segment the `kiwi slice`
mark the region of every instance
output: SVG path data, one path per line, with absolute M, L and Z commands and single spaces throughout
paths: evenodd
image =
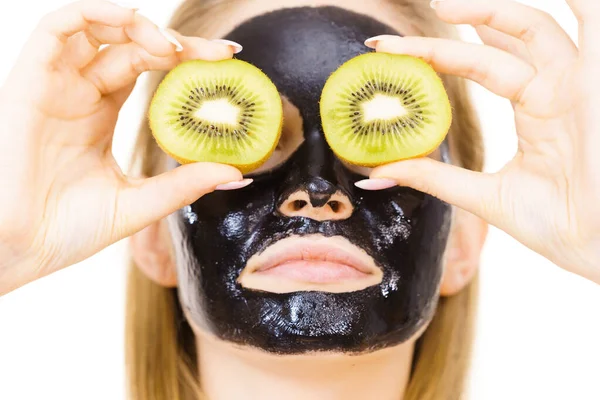
M 449 130 L 452 118 L 450 102 L 442 81 L 433 68 L 422 60 L 411 56 L 380 53 L 368 53 L 353 58 L 345 63 L 329 77 L 322 92 L 320 107 L 323 129 L 328 144 L 339 158 L 351 164 L 370 167 L 430 154 L 442 143 Z
M 246 173 L 258 167 L 267 160 L 274 150 L 281 134 L 283 115 L 282 101 L 277 89 L 270 79 L 258 68 L 242 60 L 231 59 L 220 61 L 209 61 L 195 60 L 182 63 L 167 74 L 158 87 L 151 102 L 149 112 L 149 122 L 152 133 L 160 148 L 182 164 L 201 161 L 227 164 L 235 167 Z

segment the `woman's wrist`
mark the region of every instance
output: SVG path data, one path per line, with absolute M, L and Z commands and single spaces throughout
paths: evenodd
M 27 281 L 24 276 L 21 276 L 23 272 L 29 270 L 22 264 L 24 264 L 15 253 L 17 252 L 4 243 L 0 241 L 0 297 L 24 285 Z
M 589 255 L 586 258 L 585 264 L 588 274 L 587 278 L 600 285 L 600 243 L 596 243 L 594 248 L 590 249 Z
M 590 280 L 600 285 L 600 243 L 596 244 L 592 243 L 582 250 L 573 252 L 572 256 L 561 262 L 557 262 L 557 264 L 566 270 L 581 276 L 586 279 Z
M 35 246 L 33 241 L 26 232 L 18 229 L 0 231 L 0 296 L 8 293 L 26 284 L 39 278 L 43 272 L 47 269 L 41 254 L 34 250 L 37 246 Z M 6 226 L 15 226 L 14 222 Z

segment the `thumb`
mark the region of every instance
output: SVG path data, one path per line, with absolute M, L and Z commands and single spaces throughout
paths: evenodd
M 117 199 L 114 234 L 121 236 L 117 240 L 127 237 L 139 231 L 152 223 L 157 221 L 185 206 L 191 204 L 204 195 L 218 189 L 223 190 L 239 189 L 252 183 L 251 179 L 244 180 L 241 172 L 235 168 L 227 165 L 201 162 L 184 165 L 154 177 L 130 182 L 128 186 L 122 190 Z
M 419 191 L 426 193 L 455 206 L 465 210 L 486 220 L 490 219 L 492 211 L 496 208 L 493 204 L 497 204 L 494 176 L 469 170 L 424 157 L 389 164 L 375 168 L 370 175 L 370 179 L 357 182 L 355 186 L 367 190 L 379 190 L 391 187 L 394 185 L 407 186 Z

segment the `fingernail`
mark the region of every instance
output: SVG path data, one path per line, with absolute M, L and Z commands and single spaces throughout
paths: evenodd
M 430 3 L 430 7 L 434 9 L 436 9 L 441 2 L 445 0 L 432 0 Z
M 214 39 L 213 42 L 222 44 L 227 45 L 233 47 L 234 53 L 234 54 L 238 54 L 239 53 L 243 50 L 243 46 L 236 42 L 228 40 L 222 39 Z
M 169 42 L 175 46 L 176 46 L 176 51 L 180 53 L 183 49 L 183 48 L 182 44 L 170 33 L 164 29 L 160 28 L 161 33 Z
M 355 183 L 355 187 L 356 186 L 364 190 L 376 191 L 377 190 L 382 190 L 390 188 L 397 186 L 397 182 L 393 180 L 389 179 L 365 179 L 367 180 L 362 180 Z
M 249 185 L 253 182 L 253 179 L 245 179 L 241 181 L 237 181 L 224 184 L 218 185 L 215 190 L 224 191 L 240 189 L 245 187 Z
M 118 6 L 129 9 L 136 10 L 136 12 L 140 8 L 134 1 L 122 0 L 108 0 L 112 3 Z
M 377 42 L 383 39 L 389 35 L 377 35 L 379 36 L 375 36 L 368 39 L 364 42 L 364 45 L 375 50 Z

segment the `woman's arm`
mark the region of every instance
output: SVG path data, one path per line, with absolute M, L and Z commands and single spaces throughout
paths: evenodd
M 102 0 L 87 0 L 74 3 L 46 16 L 30 37 L 0 93 L 0 295 L 89 257 L 108 246 L 136 232 L 225 183 L 242 180 L 242 174 L 230 166 L 202 163 L 187 165 L 149 179 L 124 176 L 111 153 L 112 138 L 119 112 L 132 90 L 139 75 L 148 70 L 168 70 L 187 59 L 219 60 L 233 57 L 233 49 L 230 45 L 166 33 L 134 11 Z
M 438 16 L 446 22 L 457 24 L 470 24 L 476 27 L 485 45 L 470 44 L 446 39 L 384 36 L 371 40 L 369 44 L 382 52 L 409 54 L 424 58 L 438 71 L 470 79 L 512 102 L 518 135 L 518 151 L 512 160 L 497 173 L 477 173 L 425 158 L 400 162 L 376 168 L 371 174 L 370 179 L 387 178 L 430 194 L 481 217 L 564 269 L 600 284 L 600 113 L 597 108 L 600 103 L 600 9 L 594 0 L 573 0 L 567 1 L 580 22 L 580 36 L 578 48 L 552 17 L 543 12 L 516 2 L 504 0 L 480 2 L 464 0 L 444 0 L 432 2 Z

